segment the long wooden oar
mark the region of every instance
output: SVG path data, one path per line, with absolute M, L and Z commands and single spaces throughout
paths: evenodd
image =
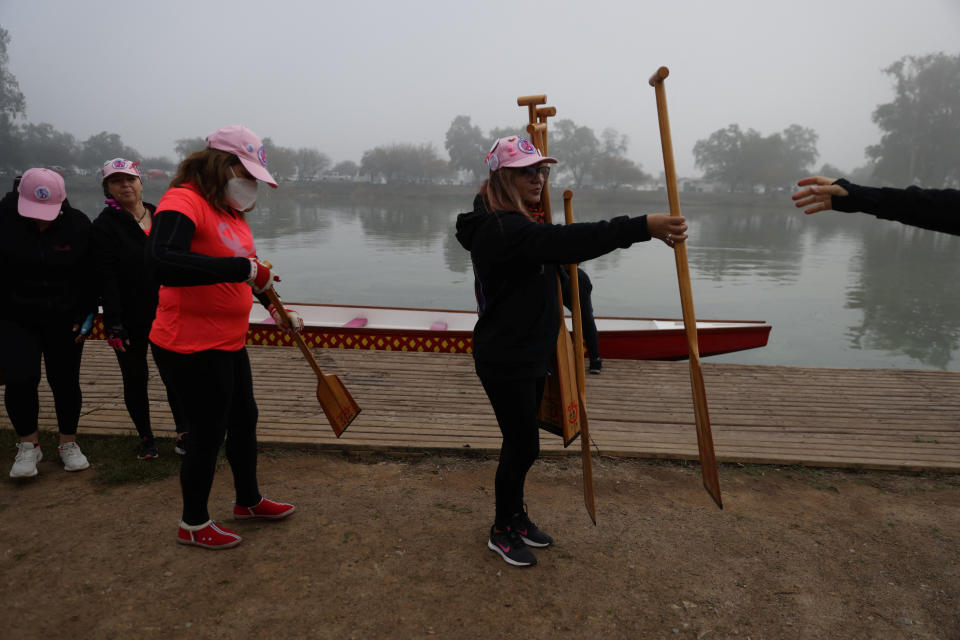
M 555 359 L 556 367 L 555 375 L 548 378 L 543 400 L 541 414 L 542 423 L 550 432 L 555 432 L 553 427 L 558 427 L 565 447 L 569 446 L 580 434 L 582 413 L 578 397 L 579 393 L 576 382 L 573 345 L 569 333 L 565 328 L 561 285 L 558 277 L 556 281 L 558 296 L 558 313 L 561 323 L 558 333 Z M 542 122 L 531 122 L 527 128 L 531 141 L 540 151 L 542 155 L 547 156 L 547 132 L 546 115 L 541 115 Z M 552 224 L 552 216 L 548 186 L 545 183 L 541 196 L 541 204 L 546 224 Z M 532 118 L 540 108 L 530 112 Z M 535 100 L 544 96 L 533 96 Z M 555 113 L 555 108 L 547 107 L 551 110 Z M 519 97 L 518 102 L 524 99 Z
M 579 433 L 581 441 L 584 504 L 593 523 L 597 523 L 592 463 L 585 397 L 585 379 L 583 365 L 582 323 L 580 314 L 578 281 L 575 264 L 573 265 L 571 279 L 571 306 L 574 318 L 574 341 L 565 326 L 561 284 L 558 277 L 557 282 L 560 323 L 556 353 L 557 371 L 551 382 L 556 384 L 556 393 L 545 393 L 545 403 L 560 403 L 563 423 L 562 436 L 567 447 Z M 547 128 L 547 119 L 556 115 L 556 107 L 538 106 L 546 101 L 546 95 L 518 97 L 518 105 L 528 105 L 529 121 L 527 129 L 533 143 L 545 157 L 549 154 Z M 548 181 L 541 194 L 541 204 L 546 224 L 552 224 L 552 218 Z M 564 195 L 566 224 L 573 223 L 572 204 L 568 204 L 568 195 L 572 199 L 572 192 L 566 191 Z
M 318 378 L 318 383 L 316 395 L 335 434 L 339 438 L 346 429 L 362 410 L 340 380 L 335 374 L 327 374 L 323 372 L 312 353 L 300 334 L 296 332 L 291 332 L 292 337 L 303 354 L 312 367 Z M 265 293 L 284 321 L 289 325 L 289 317 L 276 291 L 271 287 Z
M 591 444 L 585 396 L 585 378 L 582 316 L 580 301 L 577 263 L 568 266 L 570 281 L 570 299 L 573 318 L 573 336 L 574 356 L 580 413 L 580 434 L 583 476 L 584 503 L 593 523 L 597 523 L 594 485 L 592 469 Z M 565 190 L 563 194 L 565 219 L 566 224 L 573 224 L 572 190 Z M 561 331 L 565 332 L 566 327 L 562 324 Z
M 691 385 L 693 397 L 699 454 L 704 487 L 722 510 L 722 501 L 705 389 L 700 361 L 696 323 L 685 241 L 674 242 L 674 248 L 685 329 L 688 343 Z M 668 67 L 661 67 L 649 78 L 649 84 L 655 88 L 658 117 L 662 145 L 670 215 L 681 216 L 669 120 L 664 83 L 669 74 Z

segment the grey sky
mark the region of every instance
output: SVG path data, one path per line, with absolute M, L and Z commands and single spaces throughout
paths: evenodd
M 732 123 L 769 134 L 795 123 L 814 129 L 820 135 L 818 164 L 828 162 L 847 170 L 864 163 L 863 149 L 881 135 L 870 119 L 873 109 L 893 96 L 891 81 L 881 70 L 904 55 L 960 51 L 960 0 L 847 0 L 792 2 L 749 0 L 634 1 L 596 0 L 542 2 L 409 0 L 225 2 L 170 0 L 130 3 L 89 0 L 0 0 L 0 25 L 11 33 L 10 66 L 27 100 L 27 121 L 49 123 L 82 139 L 103 130 L 119 133 L 127 144 L 147 155 L 174 155 L 174 139 L 205 135 L 221 125 L 240 123 L 286 147 L 315 146 L 335 160 L 359 160 L 364 150 L 390 142 L 433 143 L 444 156 L 443 137 L 454 116 L 467 113 L 482 129 L 526 123 L 514 99 L 520 94 L 545 93 L 559 116 L 599 130 L 611 126 L 630 137 L 629 156 L 654 175 L 662 171 L 654 96 L 646 80 L 660 64 L 671 68 L 667 92 L 679 174 L 694 175 L 693 143 Z

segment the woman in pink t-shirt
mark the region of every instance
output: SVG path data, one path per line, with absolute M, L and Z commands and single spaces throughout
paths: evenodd
M 158 205 L 147 248 L 147 262 L 161 285 L 157 313 L 149 336 L 154 357 L 164 379 L 181 402 L 191 428 L 181 469 L 183 507 L 177 542 L 218 550 L 237 546 L 242 538 L 211 520 L 207 507 L 219 449 L 226 436 L 226 456 L 233 472 L 236 500 L 233 512 L 235 519 L 282 519 L 294 512 L 294 505 L 267 500 L 259 492 L 256 472 L 258 411 L 253 394 L 251 369 L 245 345 L 253 292 L 280 325 L 299 332 L 303 322 L 293 313 L 292 326 L 284 324 L 264 294 L 277 278 L 259 258 L 245 214 L 256 204 L 257 179 L 275 188 L 276 183 L 266 168 L 266 156 L 260 139 L 243 126 L 226 126 L 207 136 L 207 148 L 186 157 Z

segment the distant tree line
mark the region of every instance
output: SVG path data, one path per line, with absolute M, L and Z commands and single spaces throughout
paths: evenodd
M 883 70 L 894 79 L 895 99 L 876 108 L 871 117 L 883 132 L 880 142 L 865 149 L 868 165 L 846 173 L 826 164 L 820 171 L 823 175 L 847 175 L 865 182 L 874 178 L 896 186 L 915 183 L 930 187 L 960 186 L 960 54 L 952 56 L 941 53 L 918 57 L 906 56 Z M 278 180 L 289 181 L 363 177 L 374 182 L 423 184 L 465 179 L 477 181 L 486 175 L 483 159 L 496 138 L 523 133 L 522 127 L 497 127 L 485 132 L 466 115 L 457 115 L 447 129 L 444 143 L 449 159 L 441 157 L 433 145 L 404 143 L 375 147 L 364 152 L 359 164 L 349 160 L 334 164 L 326 153 L 310 148 L 287 148 L 264 138 L 270 171 Z M 8 67 L 9 33 L 0 26 L 0 174 L 8 175 L 32 166 L 55 167 L 65 172 L 75 169 L 83 173 L 97 171 L 105 161 L 118 156 L 141 161 L 142 168 L 170 173 L 177 163 L 165 156 L 143 157 L 136 149 L 126 146 L 118 134 L 104 131 L 81 140 L 46 123 L 26 123 L 26 101 Z M 797 178 L 810 172 L 818 156 L 816 131 L 796 124 L 769 136 L 734 123 L 694 143 L 695 166 L 703 172 L 703 178 L 731 191 L 743 192 L 779 190 L 791 187 Z M 575 188 L 588 187 L 607 189 L 654 184 L 654 178 L 626 156 L 629 139 L 611 127 L 599 132 L 566 118 L 550 122 L 549 152 L 563 160 L 555 169 L 557 179 Z M 179 160 L 206 145 L 202 137 L 176 139 L 174 148 Z
M 615 189 L 625 185 L 640 185 L 651 182 L 652 177 L 643 172 L 640 166 L 624 156 L 628 146 L 627 137 L 610 128 L 604 129 L 599 136 L 589 127 L 577 125 L 573 120 L 559 119 L 549 125 L 549 154 L 563 159 L 556 169 L 558 176 L 576 188 L 587 186 Z M 492 129 L 485 135 L 479 127 L 472 124 L 469 115 L 458 115 L 452 122 L 446 133 L 445 144 L 450 160 L 450 168 L 467 173 L 475 180 L 487 174 L 483 159 L 497 139 L 513 135 L 526 135 L 522 128 L 501 127 Z
M 832 177 L 844 175 L 862 183 L 875 181 L 894 186 L 917 184 L 932 188 L 960 187 L 960 54 L 952 56 L 940 53 L 917 57 L 908 55 L 883 70 L 893 78 L 895 96 L 892 102 L 880 105 L 873 112 L 872 119 L 883 132 L 880 142 L 865 149 L 866 165 L 845 173 L 827 164 L 817 172 Z M 793 124 L 782 132 L 764 136 L 752 129 L 744 131 L 735 123 L 694 144 L 695 165 L 704 171 L 704 178 L 715 181 L 731 191 L 786 188 L 791 187 L 797 176 L 807 174 L 817 156 L 815 131 Z

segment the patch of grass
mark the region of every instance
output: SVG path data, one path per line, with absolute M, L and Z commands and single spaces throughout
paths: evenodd
M 840 492 L 834 485 L 828 483 L 820 482 L 811 482 L 811 486 L 818 490 L 825 491 L 829 491 Z
M 85 454 L 91 462 L 91 466 L 96 472 L 96 483 L 108 486 L 116 486 L 128 484 L 142 484 L 166 479 L 179 473 L 181 456 L 174 452 L 174 440 L 167 438 L 157 438 L 159 458 L 148 460 L 138 460 L 136 454 L 139 441 L 138 436 L 91 436 L 85 437 L 81 435 L 78 439 Z
M 472 509 L 464 506 L 446 503 L 435 503 L 434 506 L 435 508 L 447 510 L 460 514 L 468 514 L 472 513 Z
M 732 467 L 745 474 L 751 476 L 762 476 L 772 469 L 769 465 L 747 464 L 735 463 Z
M 174 441 L 170 438 L 157 438 L 157 444 L 160 455 L 158 459 L 140 460 L 136 457 L 139 441 L 138 436 L 110 436 L 84 435 L 81 430 L 77 440 L 84 454 L 90 462 L 96 483 L 106 487 L 130 484 L 142 484 L 165 479 L 178 474 L 182 457 L 174 452 Z M 15 445 L 20 439 L 12 429 L 2 429 L 0 433 L 0 466 L 12 465 L 15 454 Z M 44 460 L 59 461 L 57 451 L 60 436 L 55 432 L 40 431 L 39 444 L 44 453 Z M 223 456 L 222 450 L 217 465 L 222 464 Z

